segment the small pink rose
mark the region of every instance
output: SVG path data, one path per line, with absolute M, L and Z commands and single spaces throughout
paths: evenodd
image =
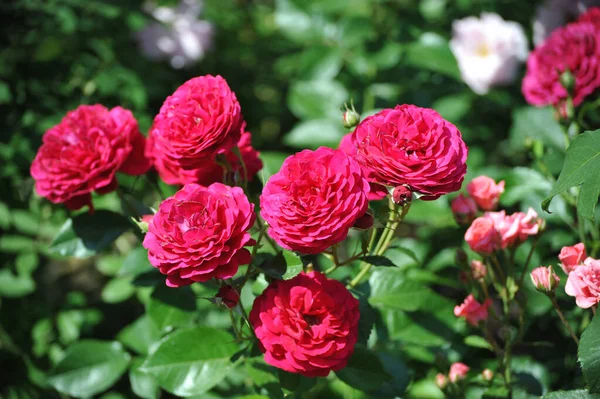
M 471 225 L 467 230 L 465 234 L 465 240 L 473 251 L 485 254 L 490 254 L 499 248 L 500 240 L 500 236 L 494 227 L 494 223 L 490 218 L 480 217 L 475 219 Z
M 504 191 L 505 181 L 500 181 L 497 185 L 493 179 L 487 176 L 479 176 L 470 182 L 467 187 L 469 193 L 481 210 L 489 211 L 495 209 L 499 200 L 500 196 Z
M 470 367 L 469 367 L 463 363 L 457 362 L 451 365 L 449 373 L 449 378 L 452 383 L 455 383 L 466 378 L 467 374 L 470 369 Z
M 464 301 L 461 305 L 455 306 L 454 311 L 455 316 L 465 318 L 468 323 L 476 327 L 480 321 L 487 319 L 488 315 L 488 309 L 491 304 L 491 299 L 486 299 L 483 304 L 479 303 L 473 296 L 474 295 L 469 295 Z
M 586 259 L 587 255 L 584 244 L 583 243 L 579 243 L 573 246 L 566 246 L 562 248 L 558 257 L 560 261 L 560 265 L 564 272 L 568 274 L 576 267 L 583 264 L 584 259 Z
M 460 224 L 466 224 L 472 222 L 476 215 L 477 211 L 477 205 L 475 201 L 471 198 L 461 194 L 453 199 L 451 203 L 451 209 L 457 222 Z
M 587 258 L 583 266 L 575 267 L 569 274 L 565 288 L 565 292 L 569 295 L 575 297 L 577 306 L 584 308 L 589 308 L 600 302 L 600 261 L 593 259 Z
M 536 268 L 531 272 L 530 276 L 533 284 L 538 291 L 547 292 L 553 292 L 559 284 L 560 279 L 556 274 L 551 266 L 545 267 L 546 266 L 541 266 Z

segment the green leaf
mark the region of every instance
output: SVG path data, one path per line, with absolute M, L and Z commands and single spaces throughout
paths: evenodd
M 150 351 L 151 347 L 161 338 L 160 332 L 150 320 L 148 315 L 144 315 L 126 327 L 117 335 L 117 339 L 127 347 L 141 355 L 147 355 Z
M 97 210 L 93 214 L 85 213 L 80 214 L 66 221 L 48 248 L 48 252 L 55 255 L 83 258 L 90 256 L 106 248 L 123 233 L 131 228 L 132 224 L 123 216 L 108 210 Z
M 104 287 L 101 293 L 102 300 L 107 303 L 113 304 L 122 302 L 126 300 L 132 296 L 135 292 L 135 288 L 131 282 L 131 278 L 127 277 L 117 277 L 110 280 Z
M 259 173 L 260 178 L 263 183 L 266 183 L 271 176 L 279 171 L 284 161 L 289 155 L 285 153 L 279 152 L 261 151 L 260 157 L 263 162 L 263 169 Z
M 464 341 L 466 345 L 477 348 L 492 350 L 491 346 L 484 338 L 479 336 L 472 335 L 470 336 L 465 337 Z
M 132 250 L 123 261 L 117 275 L 122 276 L 137 276 L 137 275 L 155 270 L 155 269 L 150 263 L 148 258 L 148 254 L 147 250 L 143 247 L 139 246 Z
M 60 341 L 65 345 L 67 345 L 75 341 L 79 338 L 81 329 L 85 320 L 84 314 L 82 310 L 67 310 L 59 313 L 56 320 L 58 332 L 59 332 Z
M 455 123 L 463 119 L 472 109 L 473 95 L 468 92 L 465 93 L 449 95 L 438 99 L 432 104 L 432 108 L 436 110 L 443 117 L 449 121 Z
M 365 256 L 362 260 L 370 264 L 375 266 L 388 267 L 396 267 L 396 265 L 391 260 L 384 256 L 375 255 L 371 255 L 369 256 Z M 403 248 L 397 248 L 401 250 Z
M 309 391 L 315 386 L 317 382 L 317 378 L 311 378 L 303 376 L 299 374 L 291 373 L 284 371 L 280 369 L 276 369 L 281 387 L 290 392 L 300 393 Z
M 291 251 L 284 250 L 276 255 L 261 253 L 257 254 L 257 258 L 256 263 L 258 268 L 262 269 L 264 273 L 270 277 L 277 279 L 282 279 L 287 280 L 292 278 L 299 274 L 303 269 L 303 264 L 301 258 Z
M 159 397 L 159 387 L 153 376 L 150 375 L 140 370 L 143 360 L 138 358 L 134 358 L 129 373 L 129 378 L 132 390 L 137 396 L 146 399 L 155 399 Z
M 436 310 L 443 306 L 450 304 L 449 300 L 440 296 L 422 284 L 411 281 L 405 279 L 403 271 L 395 268 L 377 269 L 370 278 L 371 292 L 369 303 L 376 307 L 408 311 L 425 310 Z
M 39 221 L 39 217 L 35 216 L 28 211 L 19 209 L 11 211 L 12 217 L 12 222 L 15 229 L 22 233 L 36 236 L 39 232 L 40 225 Z
M 542 397 L 542 399 L 600 399 L 600 394 L 591 394 L 586 390 L 572 390 L 570 391 L 558 391 L 547 394 Z
M 121 256 L 112 254 L 107 254 L 102 256 L 98 259 L 96 263 L 96 267 L 100 273 L 106 276 L 111 276 L 109 277 L 115 276 L 120 269 L 123 262 L 123 258 Z
M 15 235 L 4 234 L 0 239 L 0 252 L 9 253 L 14 253 L 31 252 L 37 250 L 37 244 L 32 238 L 23 236 Z
M 288 280 L 294 277 L 300 273 L 303 269 L 303 264 L 301 258 L 292 251 L 283 250 L 282 253 L 286 263 L 287 268 L 285 272 L 282 277 L 284 280 Z
M 104 391 L 114 384 L 126 370 L 131 357 L 125 352 L 120 343 L 94 340 L 84 340 L 75 343 L 69 347 L 64 357 L 51 372 L 48 381 L 59 392 L 76 397 L 89 397 Z
M 320 119 L 310 120 L 298 123 L 294 127 L 283 139 L 283 143 L 289 146 L 297 148 L 306 148 L 315 149 L 322 146 L 332 147 L 336 148 L 345 133 L 340 119 L 339 121 L 328 119 Z
M 341 121 L 342 114 L 340 108 L 346 100 L 348 102 L 348 93 L 342 84 L 336 81 L 327 81 L 318 80 L 314 81 L 300 81 L 296 82 L 291 86 L 287 101 L 289 107 L 293 114 L 299 118 L 304 119 L 312 119 L 327 118 Z
M 389 382 L 393 378 L 385 370 L 381 361 L 378 356 L 361 345 L 356 345 L 354 352 L 349 360 L 347 367 L 341 370 L 336 372 L 336 375 L 347 384 L 354 388 L 364 391 L 370 391 L 378 388 L 384 383 Z
M 559 123 L 555 119 L 553 114 L 554 112 L 551 107 L 542 108 L 534 107 L 525 107 L 516 109 L 513 113 L 513 123 L 510 130 L 510 142 L 512 147 L 516 149 L 520 149 L 524 148 L 528 140 L 538 140 L 547 145 L 553 147 L 562 151 L 565 147 L 565 140 L 563 130 Z
M 12 298 L 22 297 L 30 294 L 34 292 L 36 288 L 35 281 L 31 278 L 30 274 L 24 273 L 20 273 L 16 275 L 7 267 L 0 269 L 0 296 Z
M 578 351 L 579 361 L 589 389 L 590 393 L 600 393 L 600 316 L 596 315 L 582 334 Z
M 460 79 L 460 72 L 458 68 L 457 63 L 447 43 L 441 42 L 429 42 L 423 40 L 410 44 L 407 48 L 405 53 L 404 62 L 407 64 L 418 68 L 440 73 L 456 79 Z
M 368 303 L 368 299 L 365 294 L 359 297 L 359 313 L 360 315 L 358 329 L 358 343 L 361 344 L 366 345 L 375 324 L 376 318 L 376 312 L 374 308 Z
M 558 179 L 547 198 L 542 203 L 542 208 L 547 211 L 553 197 L 575 186 L 581 185 L 581 189 L 578 197 L 577 208 L 578 214 L 593 221 L 595 208 L 600 194 L 600 130 L 584 132 L 575 138 L 567 150 L 566 156 L 562 171 Z
M 233 341 L 233 337 L 224 331 L 202 326 L 198 326 L 193 328 L 181 329 L 167 336 L 161 341 L 156 349 L 142 365 L 142 370 L 153 375 L 161 387 L 169 392 L 179 396 L 188 396 L 199 395 L 209 390 L 225 378 L 233 364 L 230 362 L 230 358 L 237 352 L 238 347 Z
M 196 314 L 196 298 L 190 287 L 171 288 L 166 286 L 158 286 L 152 295 L 147 305 L 147 313 L 151 321 L 160 332 L 164 333 L 176 328 L 190 325 L 194 321 Z

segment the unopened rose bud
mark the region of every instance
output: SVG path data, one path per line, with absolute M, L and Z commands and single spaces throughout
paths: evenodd
M 460 194 L 460 195 L 452 200 L 451 205 L 451 209 L 457 223 L 462 224 L 469 224 L 473 221 L 476 216 L 477 210 L 477 205 L 473 199 Z
M 457 362 L 458 363 L 453 363 L 450 368 L 449 376 L 449 380 L 453 383 L 455 383 L 462 380 L 466 378 L 467 374 L 470 369 L 468 366 L 463 363 Z
M 345 128 L 350 129 L 357 126 L 359 124 L 360 120 L 360 115 L 354 110 L 354 106 L 350 109 L 346 108 L 346 109 L 343 113 L 342 119 L 343 125 Z
M 472 278 L 475 280 L 483 280 L 487 274 L 487 269 L 485 265 L 480 261 L 476 260 L 472 260 L 470 265 Z
M 392 192 L 392 198 L 395 204 L 402 206 L 408 205 L 412 200 L 412 191 L 408 187 L 400 185 L 394 188 Z
M 219 298 L 222 304 L 229 309 L 234 308 L 238 304 L 240 296 L 238 291 L 234 287 L 227 285 L 223 285 L 219 290 L 215 298 Z
M 436 385 L 441 389 L 445 389 L 448 384 L 448 380 L 446 376 L 444 374 L 440 373 L 438 373 L 435 378 Z
M 142 233 L 146 233 L 148 231 L 149 225 L 151 222 L 154 215 L 152 214 L 148 214 L 150 215 L 142 215 L 140 219 L 142 220 L 138 220 L 132 217 L 132 221 L 139 227 Z
M 494 373 L 489 369 L 484 369 L 482 372 L 482 378 L 486 381 L 492 381 L 494 377 Z
M 571 94 L 574 88 L 576 83 L 575 78 L 571 72 L 567 69 L 560 76 L 560 82 L 561 84 L 569 94 Z
M 541 266 L 534 269 L 530 274 L 532 282 L 537 290 L 545 293 L 549 293 L 554 292 L 559 283 L 560 279 L 553 270 L 552 266 L 544 267 L 546 266 Z
M 370 212 L 366 212 L 363 216 L 359 217 L 355 222 L 353 226 L 355 228 L 363 230 L 366 230 L 372 227 L 374 223 L 374 216 Z

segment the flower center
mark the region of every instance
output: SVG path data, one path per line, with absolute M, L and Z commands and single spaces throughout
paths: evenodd
M 314 315 L 310 315 L 304 314 L 306 315 L 302 315 L 303 318 L 306 323 L 310 326 L 316 325 L 320 323 L 320 319 L 316 316 Z
M 480 43 L 476 49 L 475 53 L 480 57 L 487 57 L 489 54 L 490 56 L 491 51 L 489 47 L 486 43 Z

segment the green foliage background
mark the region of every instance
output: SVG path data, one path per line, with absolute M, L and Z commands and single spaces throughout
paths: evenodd
M 144 361 L 164 333 L 180 327 L 175 336 L 191 348 L 229 328 L 229 316 L 201 298 L 188 310 L 185 297 L 212 297 L 217 287 L 208 286 L 166 293 L 161 277 L 153 273 L 138 238 L 109 213 L 120 212 L 122 205 L 115 193 L 97 199 L 97 208 L 105 209 L 102 220 L 121 236 L 114 243 L 91 222 L 86 223 L 96 243 L 107 238 L 107 245 L 91 248 L 63 227 L 60 244 L 48 247 L 67 219 L 69 212 L 36 196 L 28 170 L 44 132 L 81 103 L 98 103 L 132 109 L 145 135 L 164 98 L 188 78 L 209 73 L 225 77 L 236 94 L 265 165 L 261 181 L 277 171 L 286 155 L 303 148 L 337 145 L 344 133 L 339 107 L 352 99 L 363 115 L 404 102 L 433 108 L 459 127 L 469 148 L 468 179 L 484 173 L 507 182 L 501 205 L 511 211 L 534 207 L 538 212 L 564 162 L 564 141 L 550 110 L 526 107 L 517 81 L 512 87 L 493 89 L 487 96 L 477 96 L 463 84 L 448 45 L 453 20 L 489 10 L 522 24 L 531 38 L 531 22 L 537 2 L 516 0 L 346 0 L 277 0 L 273 1 L 207 0 L 202 17 L 216 25 L 215 48 L 199 63 L 182 71 L 144 58 L 133 36 L 149 21 L 137 0 L 14 0 L 0 4 L 4 22 L 0 27 L 0 233 L 0 396 L 8 398 L 59 398 L 54 386 L 73 396 L 156 398 L 158 383 L 143 370 L 153 371 L 153 358 Z M 377 353 L 378 361 L 369 351 L 342 373 L 315 383 L 273 373 L 257 357 L 228 371 L 226 379 L 216 379 L 211 393 L 185 392 L 207 398 L 272 396 L 278 384 L 302 396 L 327 398 L 394 397 L 408 389 L 407 398 L 439 398 L 432 376 L 459 359 L 478 371 L 493 364 L 493 356 L 476 338 L 464 339 L 470 330 L 453 316 L 452 307 L 466 295 L 458 281 L 453 251 L 462 244 L 463 230 L 454 223 L 447 198 L 436 201 L 414 203 L 389 258 L 398 268 L 379 268 L 361 290 L 372 292 L 363 314 L 375 322 L 375 330 L 364 343 Z M 535 397 L 550 391 L 584 386 L 574 347 L 554 316 L 549 316 L 550 302 L 531 290 L 526 338 L 533 346 L 516 350 L 513 368 L 519 372 L 519 397 Z M 556 196 L 545 216 L 552 234 L 543 235 L 530 267 L 553 262 L 562 245 L 572 245 L 578 237 L 570 228 L 575 216 L 562 197 Z M 156 206 L 157 198 L 151 189 L 155 178 L 143 183 L 120 176 L 120 184 L 126 187 L 132 201 L 128 206 Z M 71 386 L 60 368 L 73 363 L 83 374 L 76 379 L 93 378 L 85 374 L 89 363 L 105 365 L 101 381 L 86 387 Z M 222 353 L 207 354 L 196 348 L 199 358 L 205 355 L 210 368 L 224 367 L 219 361 L 233 354 L 236 348 L 220 348 Z M 569 299 L 563 302 L 573 320 L 581 320 L 581 313 Z M 252 299 L 264 280 L 244 295 Z M 516 256 L 524 259 L 529 249 L 525 245 Z M 345 278 L 349 271 L 340 269 L 334 277 Z M 163 195 L 174 189 L 158 183 Z M 381 372 L 374 366 L 366 371 L 365 364 L 380 364 Z M 473 389 L 472 397 L 481 397 L 482 390 Z M 576 328 L 581 332 L 589 318 Z

